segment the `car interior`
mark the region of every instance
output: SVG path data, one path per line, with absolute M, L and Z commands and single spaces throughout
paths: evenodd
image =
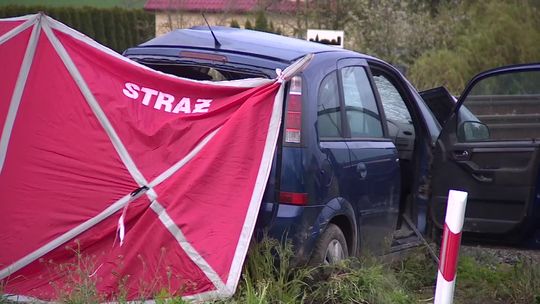
M 384 71 L 375 67 L 371 67 L 374 81 L 380 96 L 386 118 L 389 135 L 395 145 L 399 155 L 401 182 L 401 190 L 400 213 L 414 219 L 416 218 L 414 209 L 412 205 L 411 195 L 414 182 L 413 176 L 415 175 L 414 157 L 416 134 L 412 116 L 406 102 L 407 99 L 397 81 Z M 398 221 L 398 229 L 403 228 L 408 231 L 407 227 L 403 227 L 401 217 Z
M 267 78 L 267 76 L 261 73 L 257 73 L 254 71 L 240 71 L 222 66 L 203 65 L 198 63 L 194 64 L 182 63 L 166 61 L 141 60 L 139 62 L 153 69 L 169 74 L 175 75 L 179 77 L 202 81 L 224 81 L 251 78 L 258 78 L 262 77 Z

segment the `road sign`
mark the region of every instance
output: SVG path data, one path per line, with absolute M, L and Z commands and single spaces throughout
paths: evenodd
M 344 48 L 344 31 L 332 30 L 307 29 L 307 40 L 310 41 L 335 46 L 340 48 Z

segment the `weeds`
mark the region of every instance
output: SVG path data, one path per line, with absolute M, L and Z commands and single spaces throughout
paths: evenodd
M 311 290 L 307 303 L 379 303 L 383 304 L 388 303 L 414 303 L 414 297 L 410 295 L 401 283 L 393 273 L 389 271 L 388 266 L 381 264 L 378 260 L 371 258 L 366 259 L 351 259 L 336 265 L 328 266 L 324 267 L 323 271 L 329 272 L 329 276 L 315 284 Z
M 508 277 L 507 283 L 502 286 L 505 295 L 507 296 L 511 303 L 531 303 L 540 304 L 540 265 L 529 260 L 520 260 L 513 268 Z
M 75 254 L 76 260 L 74 263 L 70 263 L 57 265 L 57 271 L 65 275 L 67 284 L 62 289 L 55 286 L 61 302 L 71 304 L 99 303 L 103 300 L 100 296 L 97 289 L 97 277 L 93 275 L 96 268 L 94 263 L 95 257 L 86 256 L 81 253 L 80 244 L 77 242 L 77 248 L 66 248 Z
M 294 254 L 290 243 L 282 243 L 273 239 L 267 239 L 259 243 L 253 244 L 245 264 L 242 278 L 237 291 L 233 298 L 211 302 L 215 304 L 236 303 L 258 304 L 279 303 L 333 304 L 338 303 L 381 304 L 389 303 L 406 304 L 432 301 L 437 267 L 425 249 L 412 250 L 405 258 L 388 265 L 373 257 L 353 258 L 336 265 L 314 267 L 310 266 L 294 267 L 289 263 Z M 491 303 L 540 304 L 540 265 L 530 258 L 519 255 L 511 255 L 512 263 L 502 262 L 501 258 L 485 250 L 481 250 L 474 252 L 461 252 L 456 281 L 455 303 Z M 64 303 L 98 303 L 108 299 L 126 304 L 127 298 L 125 280 L 120 280 L 118 293 L 113 300 L 99 294 L 96 286 L 98 281 L 91 273 L 95 269 L 92 257 L 85 257 L 78 248 L 74 250 L 76 261 L 71 264 L 56 266 L 54 271 L 65 276 L 67 285 L 58 291 L 58 301 Z M 180 304 L 189 303 L 180 297 L 173 296 L 169 286 L 150 296 L 159 304 L 166 303 Z M 0 303 L 9 303 L 2 299 L 4 285 L 0 285 Z M 144 289 L 144 295 L 148 296 L 149 289 Z
M 313 269 L 307 267 L 297 268 L 291 267 L 290 262 L 293 256 L 293 251 L 290 243 L 283 244 L 274 239 L 266 239 L 259 243 L 254 243 L 251 248 L 244 268 L 243 281 L 235 298 L 244 303 L 299 303 L 303 302 L 305 297 L 306 283 L 311 277 Z
M 414 303 L 415 298 L 400 281 L 388 265 L 384 265 L 376 258 L 351 259 L 336 265 L 314 267 L 308 266 L 292 268 L 288 261 L 294 254 L 290 244 L 281 244 L 275 240 L 268 239 L 260 243 L 255 244 L 248 254 L 248 259 L 245 266 L 243 279 L 234 298 L 220 303 L 315 303 L 360 303 L 364 304 L 375 303 Z
M 437 265 L 425 248 L 420 248 L 412 251 L 404 258 L 393 263 L 391 267 L 397 278 L 403 285 L 407 289 L 417 294 L 427 293 L 433 295 L 437 270 Z

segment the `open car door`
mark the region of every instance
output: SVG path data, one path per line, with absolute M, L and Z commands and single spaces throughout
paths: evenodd
M 430 109 L 441 126 L 443 126 L 451 114 L 456 102 L 455 98 L 453 97 L 445 87 L 442 86 L 419 92 L 421 96 L 424 100 Z
M 540 211 L 540 64 L 500 68 L 479 74 L 470 82 L 458 101 L 452 115 L 447 119 L 437 143 L 433 160 L 432 199 L 430 210 L 430 216 L 435 228 L 442 229 L 446 208 L 446 202 L 449 188 L 468 192 L 468 199 L 463 230 L 467 239 L 488 240 L 507 243 L 520 243 L 536 228 Z

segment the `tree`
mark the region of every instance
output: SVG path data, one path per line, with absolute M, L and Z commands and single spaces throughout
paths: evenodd
M 107 44 L 107 38 L 105 32 L 103 12 L 103 10 L 97 9 L 92 9 L 92 23 L 94 27 L 94 32 L 95 34 L 94 39 L 99 42 L 103 44 Z
M 260 31 L 268 32 L 269 30 L 268 21 L 265 14 L 263 10 L 259 10 L 256 16 L 254 29 Z
M 95 38 L 95 34 L 94 25 L 92 22 L 92 16 L 94 12 L 92 8 L 88 7 L 84 7 L 80 15 L 81 21 L 80 30 L 85 34 L 90 37 Z
M 114 14 L 111 10 L 107 10 L 103 11 L 103 18 L 105 31 L 105 35 L 107 42 L 107 46 L 108 46 L 113 49 L 119 51 L 118 46 L 115 27 Z
M 487 69 L 503 65 L 540 61 L 540 49 L 538 45 L 540 38 L 540 8 L 535 0 L 500 1 L 490 0 L 479 2 L 465 2 L 460 5 L 460 9 L 464 12 L 465 16 L 453 33 L 451 43 L 433 48 L 418 58 L 411 67 L 411 73 L 410 77 L 419 88 L 424 89 L 431 87 L 435 84 L 445 84 L 454 94 L 459 94 L 463 89 L 466 82 L 475 74 Z
M 230 27 L 235 28 L 240 28 L 240 26 L 238 22 L 239 21 L 237 21 L 234 19 L 233 18 L 230 22 Z

